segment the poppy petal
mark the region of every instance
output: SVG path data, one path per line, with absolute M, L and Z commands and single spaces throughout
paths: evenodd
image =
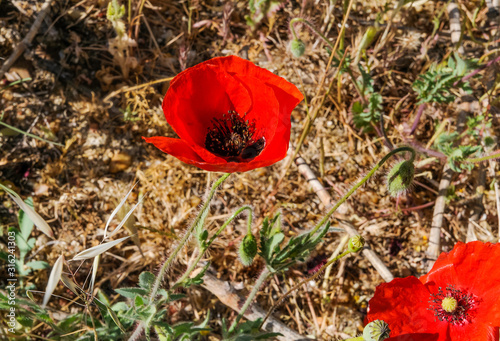
M 175 157 L 183 162 L 191 164 L 194 162 L 203 162 L 203 159 L 197 154 L 193 150 L 186 142 L 180 139 L 159 136 L 153 137 L 142 137 L 148 143 L 150 143 L 162 151 Z
M 293 107 L 289 107 L 290 111 L 303 99 L 303 96 L 296 86 L 266 69 L 259 67 L 252 63 L 236 56 L 229 56 L 225 57 L 213 58 L 206 62 L 213 65 L 217 65 L 225 69 L 228 73 L 241 75 L 242 74 L 259 79 L 264 83 L 276 89 L 281 89 L 283 93 L 287 93 L 290 97 L 295 98 L 296 103 Z
M 407 278 L 395 279 L 388 283 L 384 283 L 378 286 L 374 296 L 369 302 L 369 308 L 366 323 L 376 320 L 383 320 L 387 322 L 391 331 L 391 335 L 395 336 L 416 333 L 428 333 L 431 331 L 441 335 L 446 329 L 446 323 L 435 323 L 433 314 L 428 309 L 429 292 L 425 286 L 416 278 L 412 276 Z M 437 338 L 436 340 L 445 341 L 445 338 Z
M 264 137 L 266 141 L 266 145 L 264 151 L 269 146 L 275 135 L 279 117 L 279 104 L 274 94 L 273 89 L 258 79 L 250 77 L 239 78 L 236 74 L 232 77 L 241 83 L 241 87 L 246 88 L 252 99 L 252 103 L 247 112 L 238 112 L 241 114 L 246 113 L 245 119 L 251 121 L 255 122 L 257 138 Z
M 451 284 L 455 287 L 473 295 L 478 298 L 479 302 L 471 323 L 461 327 L 453 327 L 456 332 L 465 335 L 478 334 L 477 340 L 490 340 L 489 335 L 498 335 L 498 326 L 500 326 L 500 284 L 500 272 L 496 263 L 491 259 L 500 259 L 500 245 L 476 241 L 468 243 L 457 243 L 451 252 L 441 254 L 431 270 L 426 276 L 423 276 L 419 279 L 429 287 L 435 287 L 430 291 L 437 291 L 437 287 L 447 283 Z
M 196 153 L 202 157 L 204 161 L 214 163 L 225 163 L 226 161 L 222 158 L 217 156 L 205 149 L 205 140 L 208 128 L 212 126 L 212 119 L 219 117 L 231 110 L 235 110 L 228 94 L 225 90 L 226 86 L 232 88 L 231 91 L 238 87 L 240 88 L 238 82 L 222 72 L 215 72 L 211 67 L 204 65 L 196 68 L 189 73 L 189 77 L 180 77 L 175 83 L 171 85 L 163 102 L 163 109 L 167 121 L 172 127 L 182 140 L 186 141 Z M 250 95 L 244 91 L 240 91 L 240 100 L 246 102 L 250 102 Z
M 386 339 L 388 341 L 438 341 L 439 339 L 439 334 L 435 333 L 431 334 L 432 333 L 412 333 L 410 334 L 403 334 L 393 337 Z
M 472 323 L 468 323 L 463 326 L 455 326 L 451 328 L 451 337 L 447 340 L 456 341 L 468 341 L 472 340 L 491 341 L 499 341 L 499 334 L 498 327 L 489 326 L 479 321 L 473 321 Z
M 273 163 L 270 161 L 266 161 L 258 164 L 258 165 L 250 163 L 226 162 L 216 164 L 204 161 L 186 142 L 180 139 L 164 137 L 160 136 L 143 138 L 147 143 L 150 143 L 162 151 L 175 157 L 183 162 L 208 171 L 223 172 L 244 172 L 255 168 L 268 166 Z
M 248 61 L 241 62 L 241 58 L 234 56 L 210 59 L 208 63 L 221 66 L 229 73 L 238 75 L 243 74 L 248 78 L 250 77 L 257 78 L 271 88 L 279 104 L 279 115 L 275 132 L 272 140 L 266 142 L 266 147 L 260 155 L 256 157 L 256 161 L 272 158 L 277 161 L 272 162 L 271 164 L 283 159 L 288 151 L 291 126 L 290 119 L 290 115 L 292 111 L 304 98 L 301 92 L 293 84 L 265 69 L 259 67 Z
M 289 93 L 271 83 L 267 83 L 274 91 L 274 93 L 280 106 L 278 119 L 275 133 L 272 141 L 269 142 L 268 147 L 255 159 L 259 160 L 275 158 L 277 162 L 286 156 L 289 146 L 291 126 L 290 116 L 293 109 L 303 100 L 303 96 L 294 85 L 294 89 Z

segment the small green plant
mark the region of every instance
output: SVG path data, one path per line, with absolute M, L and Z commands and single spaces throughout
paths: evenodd
M 275 12 L 279 10 L 282 6 L 285 1 L 283 0 L 249 0 L 248 5 L 251 14 L 245 16 L 246 21 L 248 25 L 254 27 L 261 23 L 265 18 L 269 18 L 273 16 Z
M 34 270 L 42 270 L 50 267 L 48 263 L 44 261 L 37 261 L 35 260 L 26 262 L 26 257 L 30 251 L 34 248 L 36 240 L 34 237 L 30 237 L 34 227 L 34 223 L 23 210 L 19 210 L 18 217 L 18 224 L 19 228 L 10 227 L 8 231 L 14 234 L 16 246 L 19 251 L 19 257 L 15 257 L 15 273 L 20 276 L 20 288 L 24 288 L 24 279 Z M 9 264 L 9 252 L 4 251 L 0 251 L 0 258 Z M 33 200 L 30 196 L 28 199 L 24 200 L 25 204 L 32 208 L 33 208 Z
M 491 119 L 483 115 L 479 115 L 475 117 L 469 117 L 467 123 L 467 129 L 460 134 L 458 132 L 444 133 L 439 135 L 434 144 L 435 148 L 447 156 L 449 167 L 456 172 L 460 172 L 463 170 L 471 170 L 474 166 L 474 162 L 480 162 L 473 159 L 473 158 L 490 151 L 496 141 L 490 136 L 483 136 L 483 131 L 487 128 L 491 128 L 492 123 Z
M 112 0 L 108 3 L 107 14 L 107 18 L 112 25 L 117 36 L 114 38 L 109 40 L 109 46 L 108 50 L 113 56 L 114 61 L 119 65 L 124 78 L 128 79 L 131 70 L 133 70 L 137 67 L 138 63 L 136 58 L 130 55 L 130 49 L 137 46 L 137 43 L 126 34 L 126 26 L 124 22 L 121 18 L 125 15 L 125 5 L 120 6 L 117 0 Z
M 226 319 L 222 319 L 222 335 L 224 341 L 241 341 L 264 340 L 269 340 L 274 338 L 278 336 L 283 336 L 279 333 L 263 332 L 261 329 L 262 319 L 260 318 L 254 321 L 247 321 L 238 325 L 234 331 L 235 332 L 230 333 L 227 327 L 227 323 Z
M 456 141 L 460 140 L 459 139 L 459 134 L 455 132 L 448 134 L 441 134 L 436 141 L 435 144 L 436 149 L 446 155 L 448 159 L 448 163 L 451 169 L 456 172 L 460 172 L 463 170 L 471 170 L 474 166 L 473 164 L 463 162 L 468 158 L 481 151 L 482 149 L 481 145 L 473 146 L 468 145 L 462 146 L 456 146 Z
M 138 112 L 132 110 L 130 105 L 127 105 L 126 110 L 120 109 L 120 111 L 123 115 L 123 120 L 126 122 L 133 122 L 140 121 L 140 119 L 138 116 L 137 118 Z
M 450 103 L 454 101 L 456 97 L 450 90 L 455 87 L 461 89 L 466 93 L 471 93 L 472 90 L 468 81 L 462 81 L 462 77 L 468 72 L 478 67 L 476 61 L 468 61 L 464 60 L 456 53 L 452 56 L 450 56 L 446 64 L 437 65 L 433 64 L 427 72 L 419 76 L 413 84 L 413 90 L 417 93 L 419 101 L 418 104 L 437 102 L 435 103 Z
M 383 97 L 379 93 L 375 91 L 373 78 L 370 75 L 360 64 L 359 68 L 361 75 L 361 81 L 358 86 L 362 96 L 362 100 L 353 102 L 352 108 L 353 118 L 356 127 L 364 129 L 369 129 L 379 122 L 382 110 Z M 369 98 L 366 101 L 365 98 Z

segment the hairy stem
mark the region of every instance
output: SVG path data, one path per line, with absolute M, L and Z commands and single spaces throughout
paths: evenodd
M 363 336 L 358 336 L 360 337 L 356 337 L 343 340 L 344 341 L 364 341 L 364 340 Z
M 313 275 L 305 279 L 294 286 L 279 298 L 278 300 L 269 310 L 260 326 L 261 329 L 264 324 L 276 307 L 283 303 L 284 300 L 293 292 L 299 288 L 303 285 L 313 280 L 317 277 L 329 266 L 340 259 L 354 251 L 348 249 L 346 251 L 334 258 L 329 261 L 324 265 Z
M 241 213 L 245 210 L 248 210 L 247 229 L 247 233 L 251 233 L 251 230 L 253 215 L 252 207 L 247 205 L 238 209 L 219 229 L 210 240 L 207 245 L 207 249 L 213 242 L 228 225 Z
M 247 299 L 241 309 L 238 315 L 230 327 L 229 330 L 230 333 L 234 331 L 239 322 L 244 315 L 245 311 L 246 311 L 253 301 L 260 288 L 270 275 L 271 274 L 267 267 L 266 267 L 260 275 L 255 284 Z
M 141 321 L 137 326 L 133 333 L 129 338 L 128 341 L 134 341 L 138 340 L 142 333 L 144 329 L 144 322 Z
M 175 289 L 180 286 L 182 282 L 186 280 L 197 265 L 205 253 L 214 241 L 222 232 L 239 214 L 245 210 L 249 211 L 248 215 L 247 226 L 247 233 L 251 233 L 251 230 L 253 214 L 252 207 L 250 206 L 243 206 L 234 213 L 231 216 L 219 229 L 204 247 L 200 251 L 197 257 L 192 263 L 184 274 L 177 280 L 172 289 Z
M 412 155 L 409 161 L 413 163 L 416 157 L 416 154 L 413 148 L 406 146 L 394 149 L 390 152 L 376 164 L 374 168 L 354 186 L 333 206 L 319 223 L 315 227 L 311 233 L 315 233 L 322 226 L 327 222 L 331 215 L 335 212 L 337 208 L 347 200 L 358 188 L 368 181 L 379 168 L 392 156 L 397 153 L 402 152 L 411 152 Z
M 150 294 L 150 302 L 153 302 L 155 298 L 161 282 L 164 276 L 166 271 L 179 252 L 183 247 L 186 242 L 197 225 L 199 223 L 204 211 L 207 209 L 214 195 L 216 190 L 220 185 L 223 181 L 229 177 L 230 173 L 226 173 L 213 184 L 210 193 L 192 225 L 186 232 L 184 236 L 171 254 L 162 266 L 156 279 Z
M 469 163 L 477 163 L 493 159 L 498 158 L 500 158 L 500 151 L 499 153 L 498 151 L 493 154 L 492 154 L 477 158 L 469 158 L 464 160 L 464 162 Z

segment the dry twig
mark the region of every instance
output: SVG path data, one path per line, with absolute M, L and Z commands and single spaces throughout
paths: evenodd
M 239 312 L 245 298 L 236 293 L 234 288 L 227 282 L 220 280 L 210 273 L 210 269 L 206 272 L 203 278 L 204 282 L 202 286 L 219 298 L 220 301 L 227 306 Z M 284 335 L 277 340 L 289 341 L 291 340 L 298 341 L 309 341 L 310 339 L 305 337 L 294 331 L 278 320 L 271 316 L 264 325 L 264 329 L 268 331 L 277 332 Z M 254 320 L 266 317 L 266 312 L 261 307 L 253 303 L 245 313 L 245 317 L 250 320 Z M 201 269 L 201 268 L 194 271 L 191 275 L 193 277 L 197 275 Z
M 42 6 L 40 11 L 37 17 L 30 30 L 23 40 L 18 44 L 9 58 L 3 65 L 0 71 L 0 80 L 4 75 L 27 48 L 31 43 L 35 36 L 38 32 L 44 19 L 48 12 L 50 8 L 51 4 L 53 0 L 46 0 Z

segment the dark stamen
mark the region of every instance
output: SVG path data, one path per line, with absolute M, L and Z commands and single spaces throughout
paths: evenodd
M 231 161 L 237 161 L 253 159 L 261 153 L 265 146 L 265 137 L 255 140 L 256 131 L 255 124 L 255 120 L 246 120 L 238 115 L 235 111 L 229 111 L 227 115 L 225 113 L 220 120 L 215 118 L 212 121 L 213 125 L 208 131 L 205 141 L 205 146 L 207 150 L 215 154 L 226 158 Z

